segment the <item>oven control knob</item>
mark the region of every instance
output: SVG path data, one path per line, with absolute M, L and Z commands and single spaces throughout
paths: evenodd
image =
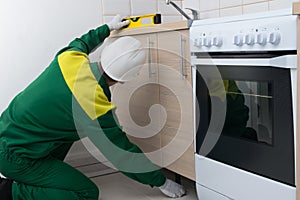
M 278 32 L 272 32 L 271 34 L 270 32 L 269 42 L 274 45 L 278 45 L 280 43 L 281 37 L 280 33 Z
M 235 35 L 233 40 L 233 44 L 237 46 L 242 46 L 243 44 L 243 36 L 239 34 L 240 35 Z
M 257 43 L 261 45 L 266 45 L 267 41 L 267 35 L 264 33 L 259 33 L 257 36 Z
M 211 38 L 207 37 L 206 37 L 204 38 L 203 39 L 203 45 L 206 47 L 211 47 L 212 45 L 212 43 Z
M 202 46 L 202 38 L 196 38 L 194 41 L 194 46 L 201 48 Z
M 245 43 L 248 45 L 254 45 L 255 41 L 255 36 L 252 34 L 247 34 L 245 37 Z
M 217 36 L 213 38 L 213 45 L 217 47 L 221 47 L 223 43 L 223 41 L 221 37 Z

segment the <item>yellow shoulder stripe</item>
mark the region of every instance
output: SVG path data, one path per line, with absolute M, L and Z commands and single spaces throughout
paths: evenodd
M 99 84 L 90 68 L 88 56 L 84 53 L 75 51 L 66 51 L 58 56 L 58 62 L 64 78 L 69 88 L 76 99 L 80 105 L 89 117 L 93 120 L 106 113 L 115 107 L 114 103 L 109 102 L 102 88 Z

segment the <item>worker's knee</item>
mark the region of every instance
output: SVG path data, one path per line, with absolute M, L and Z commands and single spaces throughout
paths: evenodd
M 99 189 L 96 184 L 94 184 L 92 190 L 92 192 L 91 192 L 97 200 L 98 200 L 99 194 Z
M 84 191 L 86 192 L 81 193 L 81 196 L 83 196 L 87 199 L 96 200 L 98 200 L 99 194 L 99 189 L 95 183 L 94 185 L 93 181 L 89 186 L 88 190 Z

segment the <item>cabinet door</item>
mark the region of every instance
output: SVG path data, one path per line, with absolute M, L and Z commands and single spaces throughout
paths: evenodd
M 150 152 L 160 149 L 160 144 L 159 127 L 162 127 L 160 117 L 160 107 L 158 106 L 159 102 L 159 85 L 157 84 L 158 80 L 157 57 L 157 41 L 156 34 L 145 34 L 141 35 L 134 35 L 135 38 L 141 41 L 147 56 L 145 60 L 145 63 L 138 77 L 131 81 L 122 84 L 118 84 L 114 86 L 112 94 L 113 98 L 113 102 L 118 106 L 116 112 L 121 125 L 131 141 L 136 144 L 145 152 Z
M 191 76 L 191 72 L 188 30 L 182 31 L 174 31 L 158 33 L 158 43 L 159 83 L 160 87 L 159 91 L 160 99 L 160 103 L 164 108 L 164 112 L 166 115 L 166 122 L 161 134 L 161 141 L 163 152 L 163 164 L 169 169 L 195 181 L 194 166 L 193 128 L 193 113 Z

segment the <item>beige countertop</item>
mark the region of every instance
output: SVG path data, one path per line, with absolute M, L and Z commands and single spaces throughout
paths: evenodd
M 121 36 L 130 35 L 144 34 L 151 33 L 169 31 L 174 30 L 180 30 L 187 29 L 189 28 L 188 23 L 188 21 L 184 20 L 180 21 L 167 23 L 158 24 L 150 26 L 141 27 L 124 29 L 116 31 L 113 31 L 110 36 L 113 37 L 117 37 Z M 298 15 L 300 15 L 300 1 L 298 2 L 294 2 L 293 5 L 293 14 Z
M 299 15 L 300 13 L 300 2 L 294 2 L 293 5 L 293 14 L 295 14 Z
M 158 24 L 150 26 L 141 27 L 135 28 L 130 28 L 117 31 L 113 31 L 111 34 L 111 37 L 117 37 L 126 35 L 130 35 L 143 34 L 159 32 L 170 31 L 175 30 L 173 31 L 179 30 L 188 29 L 188 21 L 184 20 L 182 21 L 174 22 Z

